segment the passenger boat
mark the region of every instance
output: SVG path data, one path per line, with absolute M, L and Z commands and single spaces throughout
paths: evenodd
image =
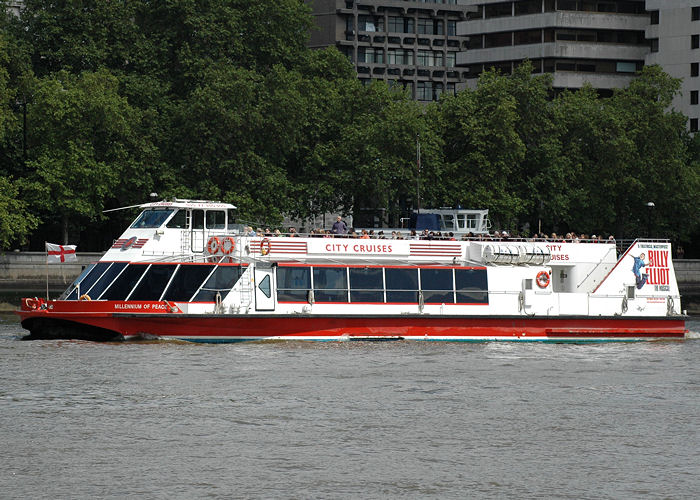
M 546 341 L 555 342 L 582 342 L 684 339 L 686 328 L 668 240 L 637 240 L 618 252 L 615 242 L 493 241 L 486 237 L 469 241 L 362 239 L 342 237 L 274 237 L 244 234 L 232 226 L 233 205 L 206 201 L 178 200 L 141 204 L 142 212 L 97 262 L 87 267 L 58 299 L 24 298 L 18 313 L 31 338 L 81 338 L 97 340 L 119 340 L 140 338 L 171 339 L 199 342 L 228 342 L 270 339 L 335 340 Z

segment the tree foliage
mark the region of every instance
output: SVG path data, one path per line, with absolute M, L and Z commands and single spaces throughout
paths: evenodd
M 307 217 L 335 211 L 356 215 L 383 209 L 386 222 L 394 223 L 411 208 L 447 205 L 489 209 L 496 227 L 532 233 L 538 231 L 608 232 L 620 236 L 645 234 L 651 223 L 656 235 L 687 241 L 698 232 L 697 196 L 700 189 L 700 142 L 686 131 L 686 118 L 670 108 L 679 83 L 655 67 L 646 68 L 631 85 L 604 99 L 591 88 L 556 94 L 547 75 L 535 75 L 527 62 L 506 77 L 490 70 L 481 75 L 478 85 L 430 104 L 414 102 L 403 89 L 380 82 L 362 85 L 347 58 L 335 49 L 311 50 L 305 47 L 313 21 L 307 4 L 299 0 L 151 1 L 117 2 L 26 0 L 20 16 L 8 15 L 0 20 L 0 224 L 2 249 L 21 243 L 35 249 L 47 238 L 69 239 L 87 249 L 100 250 L 125 221 L 119 212 L 106 221 L 101 210 L 143 202 L 153 190 L 163 196 L 219 199 L 237 204 L 241 220 L 278 224 L 284 215 Z M 656 204 L 651 214 L 645 206 L 650 200 Z M 417 143 L 422 153 L 418 169 Z

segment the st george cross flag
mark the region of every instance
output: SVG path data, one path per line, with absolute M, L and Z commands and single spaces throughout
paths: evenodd
M 76 253 L 76 245 L 59 245 L 46 242 L 47 259 L 47 263 L 60 263 L 77 260 Z

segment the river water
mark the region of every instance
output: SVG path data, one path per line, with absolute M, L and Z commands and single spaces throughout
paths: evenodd
M 14 316 L 0 317 L 0 498 L 425 498 L 697 498 L 700 485 L 700 341 L 580 345 L 487 343 L 479 344 L 402 342 L 384 343 L 325 343 L 279 342 L 221 345 L 206 345 L 171 342 L 104 344 L 74 341 L 18 341 L 23 332 Z M 690 321 L 688 327 L 700 338 L 700 321 Z

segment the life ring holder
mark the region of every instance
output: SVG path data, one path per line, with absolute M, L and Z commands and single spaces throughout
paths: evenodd
M 271 244 L 269 239 L 268 238 L 264 238 L 260 243 L 260 251 L 261 255 L 265 256 L 269 254 L 271 250 Z
M 550 283 L 550 276 L 548 272 L 546 271 L 541 271 L 537 274 L 536 278 L 536 282 L 539 287 L 543 289 L 548 287 Z
M 226 237 L 225 237 L 221 240 L 221 244 L 220 249 L 223 255 L 229 255 L 234 251 L 235 247 L 235 240 L 230 236 Z M 228 241 L 228 245 L 227 247 L 227 243 Z
M 207 250 L 209 254 L 213 255 L 217 253 L 221 248 L 221 242 L 218 237 L 214 236 L 213 236 L 211 237 L 210 237 L 207 243 Z
M 34 310 L 38 309 L 40 305 L 40 301 L 38 299 L 34 298 L 35 299 L 29 298 L 25 298 L 24 300 L 24 304 L 27 310 Z

